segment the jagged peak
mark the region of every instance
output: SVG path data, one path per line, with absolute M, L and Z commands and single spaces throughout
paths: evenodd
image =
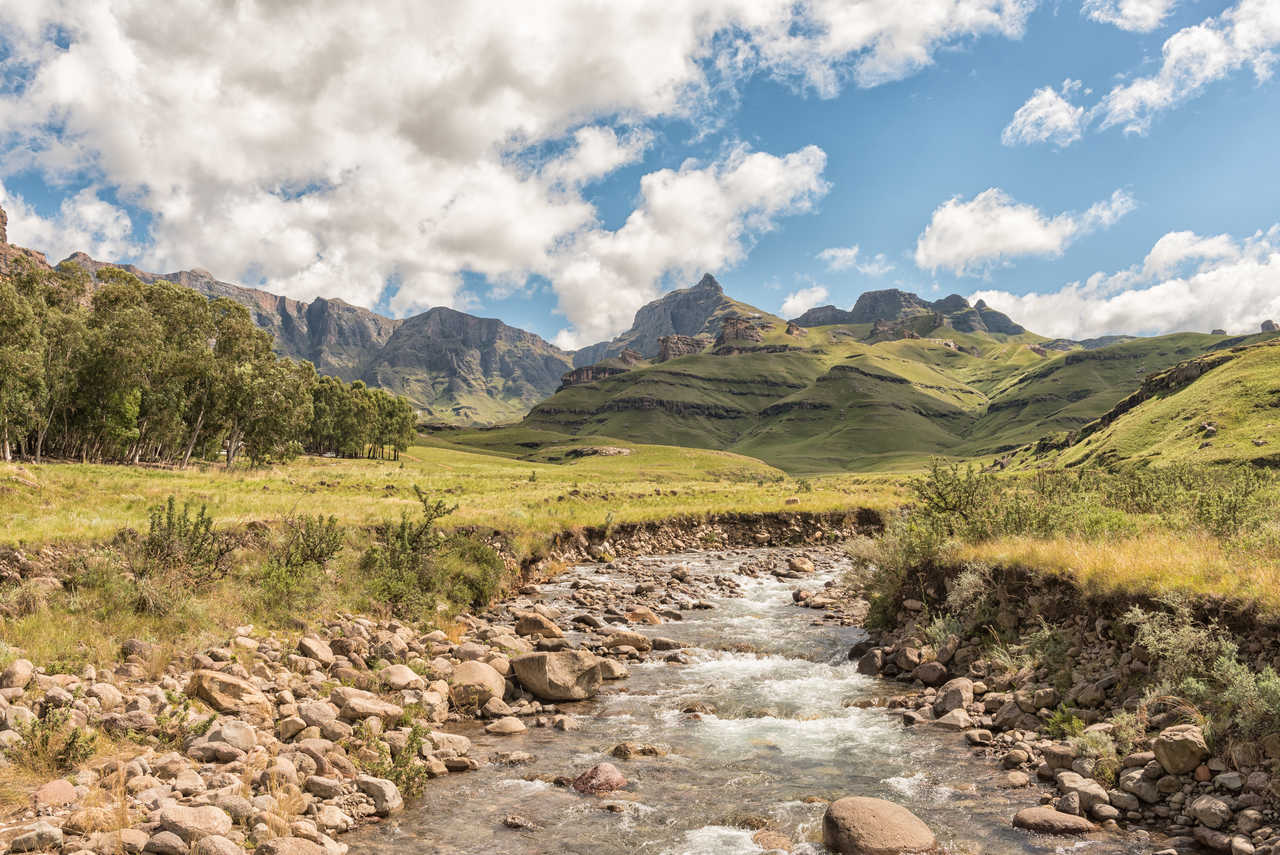
M 699 280 L 697 284 L 693 286 L 693 290 L 713 290 L 719 293 L 723 294 L 723 288 L 715 277 L 709 273 L 704 273 L 703 277 Z

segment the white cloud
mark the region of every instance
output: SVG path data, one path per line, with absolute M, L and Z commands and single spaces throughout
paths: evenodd
M 918 239 L 915 254 L 916 265 L 931 271 L 949 270 L 959 275 L 978 275 L 1020 256 L 1058 256 L 1079 236 L 1108 227 L 1135 207 L 1135 200 L 1123 190 L 1116 190 L 1109 199 L 1098 202 L 1082 213 L 1064 213 L 1048 218 L 1032 205 L 1019 203 L 999 188 L 990 188 L 966 202 L 955 196 L 935 210 L 930 223 Z
M 1176 5 L 1176 0 L 1084 0 L 1081 12 L 1094 21 L 1113 25 L 1123 30 L 1135 32 L 1150 32 L 1160 27 Z
M 0 183 L 0 206 L 8 216 L 8 238 L 10 243 L 39 249 L 47 254 L 53 264 L 80 249 L 94 256 L 126 261 L 135 259 L 141 250 L 132 240 L 133 225 L 126 211 L 101 198 L 97 188 L 88 187 L 62 201 L 56 214 L 50 217 L 43 217 L 20 198 L 10 193 Z
M 576 279 L 554 279 L 593 264 L 609 271 L 625 266 L 609 253 L 641 227 L 629 224 L 611 237 L 598 233 L 598 214 L 581 187 L 640 157 L 649 145 L 649 124 L 685 118 L 701 125 L 720 98 L 749 76 L 768 73 L 830 96 L 848 79 L 865 86 L 901 78 L 931 63 L 935 52 L 976 36 L 1019 37 L 1034 0 L 926 0 L 906 5 L 874 0 L 700 0 L 659 6 L 639 0 L 561 0 L 505 4 L 337 0 L 303 7 L 285 3 L 172 0 L 161 7 L 152 0 L 5 0 L 0 6 L 6 73 L 18 73 L 24 84 L 0 93 L 0 178 L 35 169 L 51 186 L 91 178 L 147 214 L 148 234 L 139 263 L 160 271 L 196 266 L 301 298 L 326 294 L 370 306 L 398 282 L 392 303 L 399 310 L 463 302 L 462 274 L 481 274 L 499 289 L 517 289 L 534 273 L 551 275 L 565 313 L 585 330 L 612 332 L 630 320 L 617 312 L 598 322 L 599 291 L 582 291 Z M 648 250 L 662 263 L 632 265 L 631 277 L 696 266 L 707 256 L 727 260 L 779 212 L 746 204 L 725 170 L 711 176 L 743 220 L 717 223 L 711 251 L 698 248 L 677 231 L 650 229 Z M 28 240 L 57 255 L 72 244 L 115 255 L 123 245 L 81 243 L 73 228 L 58 235 L 29 229 Z M 640 189 L 640 220 L 660 184 L 684 169 L 655 172 Z M 627 293 L 652 293 L 657 280 L 626 281 Z M 598 244 L 604 256 L 588 257 L 585 247 Z M 562 154 L 539 165 L 537 152 Z
M 1280 224 L 1238 242 L 1225 235 L 1203 238 L 1188 232 L 1174 232 L 1161 237 L 1141 264 L 1114 274 L 1096 273 L 1084 282 L 1073 282 L 1052 293 L 1017 295 L 1002 291 L 978 291 L 970 299 L 982 299 L 1039 334 L 1077 339 L 1109 334 L 1152 334 L 1191 330 L 1205 332 L 1218 327 L 1233 333 L 1257 332 L 1262 321 L 1280 318 Z M 1193 259 L 1200 262 L 1179 275 L 1169 275 Z
M 829 296 L 827 289 L 819 284 L 789 293 L 781 305 L 780 314 L 782 318 L 794 318 L 800 316 L 810 309 L 823 304 Z
M 1063 97 L 1080 88 L 1079 81 L 1068 80 L 1063 84 L 1061 93 L 1051 87 L 1044 87 L 1038 90 L 1016 111 L 1012 120 L 1002 133 L 1002 141 L 1005 146 L 1049 142 L 1063 148 L 1081 138 L 1085 114 L 1084 108 L 1072 104 Z
M 1269 77 L 1275 57 L 1273 50 L 1280 42 L 1280 5 L 1273 0 L 1243 0 L 1218 16 L 1175 32 L 1162 46 L 1162 65 L 1157 73 L 1114 88 L 1095 108 L 1102 129 L 1118 125 L 1131 133 L 1145 133 L 1156 115 L 1198 95 L 1206 86 L 1246 66 L 1251 66 L 1259 82 Z
M 702 272 L 730 267 L 743 259 L 757 236 L 774 228 L 779 217 L 808 211 L 830 189 L 821 176 L 827 160 L 822 149 L 810 146 L 782 157 L 738 148 L 722 160 L 704 166 L 688 161 L 678 170 L 666 169 L 643 176 L 637 207 L 618 230 L 585 229 L 552 256 L 546 273 L 560 299 L 560 307 L 572 326 L 560 332 L 555 341 L 562 347 L 576 347 L 600 340 L 629 325 L 637 308 L 657 297 L 661 280 L 672 279 L 685 286 Z
M 878 253 L 868 260 L 859 261 L 860 248 L 857 244 L 847 247 L 833 247 L 822 250 L 816 257 L 825 263 L 829 271 L 840 271 L 852 268 L 865 275 L 874 276 L 882 276 L 893 270 L 894 266 L 883 253 Z

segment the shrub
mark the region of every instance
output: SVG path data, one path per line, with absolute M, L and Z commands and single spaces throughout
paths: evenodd
M 212 518 L 208 515 L 206 506 L 202 505 L 193 518 L 190 512 L 190 504 L 184 502 L 181 511 L 177 510 L 175 497 L 170 495 L 165 505 L 152 507 L 149 512 L 149 530 L 141 545 L 144 571 L 183 569 L 214 576 L 220 575 L 226 559 L 234 548 L 228 539 L 215 530 Z
M 270 552 L 261 570 L 260 584 L 269 601 L 289 607 L 312 600 L 318 593 L 325 568 L 342 548 L 343 532 L 335 517 L 301 515 L 284 519 L 284 538 Z
M 19 722 L 14 729 L 22 740 L 6 751 L 6 757 L 11 763 L 30 772 L 49 777 L 61 775 L 77 768 L 95 754 L 97 737 L 93 732 L 70 724 L 70 710 L 65 707 L 56 707 L 46 704 L 39 716 L 25 722 Z
M 366 742 L 374 745 L 378 755 L 377 759 L 364 762 L 364 770 L 370 775 L 392 781 L 403 795 L 411 798 L 420 796 L 424 790 L 426 782 L 430 777 L 425 766 L 418 758 L 426 731 L 420 725 L 414 724 L 410 730 L 404 747 L 393 759 L 385 742 L 368 736 L 367 730 L 358 731 L 358 735 L 363 736 Z
M 1045 730 L 1052 737 L 1058 739 L 1076 738 L 1083 735 L 1085 726 L 1084 722 L 1066 709 L 1062 704 L 1052 713 L 1046 723 Z

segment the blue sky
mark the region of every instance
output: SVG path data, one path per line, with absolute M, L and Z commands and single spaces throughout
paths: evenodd
M 640 304 L 710 269 L 736 298 L 788 315 L 824 302 L 848 307 L 863 290 L 895 286 L 929 296 L 978 295 L 1044 334 L 1077 336 L 1225 327 L 1243 331 L 1280 312 L 1280 88 L 1271 72 L 1280 37 L 1280 0 L 1092 0 L 1036 4 L 1028 0 L 927 0 L 887 11 L 865 4 L 692 3 L 678 14 L 646 15 L 643 4 L 590 10 L 570 0 L 545 3 L 529 21 L 495 21 L 432 8 L 435 37 L 376 1 L 295 21 L 257 8 L 229 25 L 195 4 L 15 2 L 0 12 L 0 183 L 12 240 L 60 257 L 75 248 L 159 270 L 204 266 L 218 277 L 300 297 L 337 296 L 396 315 L 444 304 L 500 318 L 572 347 L 620 332 Z M 275 51 L 270 60 L 252 58 L 251 30 Z M 344 11 L 367 24 L 340 39 Z

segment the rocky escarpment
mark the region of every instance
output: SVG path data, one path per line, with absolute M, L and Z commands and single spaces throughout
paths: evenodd
M 718 281 L 707 273 L 694 287 L 673 291 L 637 310 L 632 327 L 611 341 L 591 345 L 574 354 L 574 364 L 579 367 L 595 363 L 619 354 L 625 349 L 634 350 L 646 358 L 660 357 L 662 338 L 675 335 L 685 337 L 718 336 L 724 317 L 741 314 L 748 308 L 727 297 Z
M 37 269 L 49 269 L 48 261 L 42 253 L 27 248 L 9 245 L 7 234 L 7 213 L 0 207 L 0 275 L 4 275 L 17 272 L 25 267 L 31 267 Z
M 886 612 L 892 627 L 851 651 L 860 671 L 904 683 L 904 692 L 885 701 L 907 726 L 962 734 L 975 751 L 1000 767 L 1004 787 L 1043 787 L 1042 807 L 1021 811 L 1012 824 L 1047 834 L 1082 834 L 1101 829 L 1144 828 L 1169 836 L 1169 852 L 1205 847 L 1211 851 L 1268 855 L 1280 850 L 1276 796 L 1280 795 L 1280 722 L 1270 735 L 1211 740 L 1183 703 L 1147 692 L 1164 652 L 1136 645 L 1126 614 L 1130 607 L 1161 608 L 1143 596 L 1090 596 L 1065 579 L 1018 570 L 931 567 Z M 1237 632 L 1244 667 L 1261 670 L 1280 654 L 1275 627 L 1247 608 L 1205 600 L 1197 618 L 1218 621 L 1217 633 Z
M 659 349 L 655 362 L 664 362 L 682 356 L 699 353 L 707 347 L 710 342 L 704 337 L 699 337 L 679 335 L 662 336 L 658 341 Z
M 851 310 L 842 310 L 830 305 L 812 308 L 791 322 L 803 327 L 810 327 L 843 324 L 874 324 L 879 321 L 894 324 L 907 324 L 920 335 L 940 326 L 948 326 L 960 332 L 984 332 L 1011 335 L 1025 333 L 1025 329 L 981 300 L 971 306 L 965 298 L 959 295 L 951 295 L 940 300 L 931 302 L 896 288 L 863 292 Z M 920 329 L 921 324 L 929 324 L 926 328 Z

